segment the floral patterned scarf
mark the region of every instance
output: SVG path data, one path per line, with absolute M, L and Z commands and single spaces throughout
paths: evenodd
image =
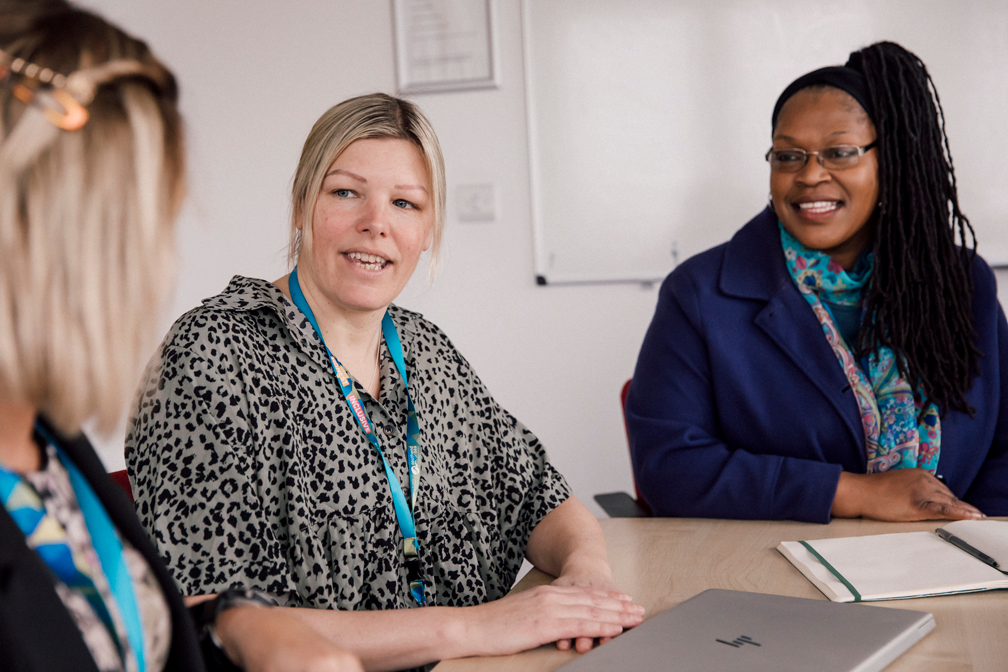
M 863 255 L 849 273 L 825 254 L 805 247 L 779 224 L 782 244 L 788 269 L 792 278 L 819 321 L 826 339 L 840 363 L 856 397 L 866 438 L 868 474 L 900 468 L 923 468 L 935 474 L 940 451 L 940 419 L 936 406 L 930 403 L 924 414 L 920 416 L 921 404 L 915 401 L 911 387 L 899 374 L 893 351 L 886 347 L 879 347 L 858 364 L 850 347 L 844 340 L 825 302 L 838 305 L 855 306 L 860 303 L 863 289 L 871 275 L 873 262 L 871 253 Z

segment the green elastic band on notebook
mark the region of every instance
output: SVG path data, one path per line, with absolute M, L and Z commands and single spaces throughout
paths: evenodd
M 810 553 L 839 580 L 847 587 L 854 597 L 854 602 L 861 602 L 861 596 L 851 583 L 846 579 L 810 545 L 803 540 L 798 542 L 807 549 Z

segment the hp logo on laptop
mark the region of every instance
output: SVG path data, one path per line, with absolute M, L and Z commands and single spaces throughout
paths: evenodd
M 720 639 L 716 639 L 717 642 L 737 648 L 740 648 L 744 644 L 750 644 L 758 647 L 762 646 L 751 638 L 745 635 L 740 635 L 739 637 L 731 641 L 727 641 Z

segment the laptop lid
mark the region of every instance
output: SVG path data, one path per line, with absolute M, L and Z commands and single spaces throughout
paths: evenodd
M 933 615 L 922 612 L 728 590 L 710 589 L 660 614 L 562 668 L 566 672 L 600 672 L 618 669 L 631 672 L 656 670 L 746 672 L 794 671 L 841 672 L 875 672 L 881 670 L 935 627 Z

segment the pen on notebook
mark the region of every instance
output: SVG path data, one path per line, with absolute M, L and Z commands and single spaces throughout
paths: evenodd
M 939 528 L 934 531 L 938 536 L 983 562 L 998 570 L 999 566 L 997 561 L 970 545 L 966 542 L 952 534 L 942 528 Z

